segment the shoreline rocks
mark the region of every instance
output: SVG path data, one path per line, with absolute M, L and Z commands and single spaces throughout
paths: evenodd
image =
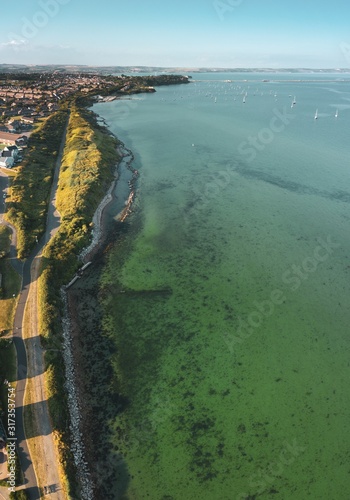
M 93 491 L 94 491 L 87 462 L 85 458 L 84 441 L 81 429 L 81 409 L 75 381 L 76 375 L 74 364 L 74 357 L 72 348 L 71 333 L 71 323 L 68 311 L 68 300 L 66 290 L 62 287 L 61 294 L 64 306 L 64 316 L 62 321 L 63 331 L 63 355 L 65 367 L 65 373 L 66 379 L 65 386 L 68 396 L 68 403 L 70 418 L 71 451 L 73 455 L 81 490 L 81 496 L 83 500 L 89 500 L 94 498 Z
M 97 252 L 104 238 L 104 234 L 102 220 L 104 210 L 113 199 L 113 191 L 118 180 L 118 174 L 119 168 L 124 167 L 129 169 L 132 173 L 132 178 L 129 184 L 130 193 L 123 210 L 118 216 L 122 223 L 130 213 L 132 204 L 135 197 L 135 185 L 138 175 L 138 171 L 131 166 L 134 159 L 133 153 L 120 142 L 118 148 L 121 159 L 116 166 L 115 171 L 115 177 L 110 186 L 105 196 L 100 203 L 93 217 L 93 226 L 92 239 L 89 245 L 80 254 L 78 258 L 86 265 L 81 269 L 81 273 L 74 276 L 69 284 L 61 288 L 61 295 L 64 306 L 62 322 L 63 334 L 63 355 L 65 367 L 65 373 L 66 379 L 65 386 L 68 396 L 68 406 L 70 417 L 71 449 L 77 471 L 77 475 L 81 489 L 81 495 L 83 500 L 91 500 L 94 496 L 94 486 L 86 457 L 84 437 L 82 430 L 83 426 L 82 421 L 82 407 L 79 401 L 79 385 L 77 382 L 77 375 L 72 338 L 72 319 L 69 313 L 69 308 L 68 287 L 73 285 L 76 280 L 81 276 L 83 268 L 87 267 L 93 254 Z
M 133 177 L 129 184 L 130 193 L 124 210 L 119 215 L 120 221 L 123 222 L 130 213 L 135 194 L 135 183 L 138 176 L 138 171 L 132 168 L 132 163 L 134 160 L 134 154 L 121 142 L 118 147 L 118 151 L 121 157 L 120 161 L 115 168 L 115 177 L 110 186 L 105 196 L 100 203 L 93 217 L 93 226 L 91 243 L 81 252 L 78 258 L 85 263 L 89 261 L 92 253 L 96 251 L 100 244 L 103 238 L 102 218 L 104 210 L 113 199 L 113 191 L 118 180 L 118 170 L 123 167 L 127 168 L 133 172 Z

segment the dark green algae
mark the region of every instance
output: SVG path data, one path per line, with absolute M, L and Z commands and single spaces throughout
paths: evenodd
M 172 228 L 166 228 L 162 218 L 146 220 L 138 208 L 127 223 L 128 231 L 117 235 L 116 241 L 105 256 L 92 291 L 99 309 L 99 320 L 94 341 L 88 348 L 94 360 L 94 342 L 100 342 L 103 386 L 99 383 L 98 369 L 91 379 L 93 414 L 97 411 L 101 452 L 95 463 L 99 476 L 100 498 L 122 499 L 184 499 L 313 498 L 323 498 L 327 477 L 323 476 L 327 461 L 337 460 L 337 477 L 341 485 L 347 485 L 345 466 L 346 450 L 342 444 L 341 429 L 345 424 L 344 401 L 340 395 L 345 389 L 345 381 L 335 375 L 335 358 L 339 369 L 346 370 L 346 357 L 326 358 L 336 348 L 326 336 L 330 326 L 325 318 L 323 327 L 316 328 L 310 304 L 304 301 L 314 283 L 312 278 L 296 296 L 284 289 L 285 300 L 251 335 L 235 343 L 233 350 L 227 342 L 237 330 L 240 317 L 247 318 L 256 302 L 263 302 L 276 287 L 281 285 L 279 272 L 274 279 L 259 267 L 260 282 L 254 281 L 260 250 L 247 226 L 263 232 L 262 226 L 238 212 L 236 225 L 210 224 L 210 209 L 205 207 L 196 213 L 195 224 L 189 219 L 182 224 L 174 217 Z M 248 254 L 240 244 L 249 241 L 251 248 Z M 306 238 L 302 255 L 308 254 Z M 334 450 L 333 442 L 337 443 L 338 451 Z

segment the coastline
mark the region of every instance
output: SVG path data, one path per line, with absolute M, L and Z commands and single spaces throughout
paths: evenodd
M 94 416 L 88 403 L 89 397 L 88 391 L 85 386 L 86 373 L 84 363 L 82 329 L 77 312 L 81 301 L 77 300 L 75 283 L 80 283 L 85 265 L 92 262 L 96 266 L 101 267 L 101 259 L 104 247 L 108 234 L 104 221 L 106 217 L 106 208 L 115 198 L 115 189 L 120 178 L 120 169 L 128 169 L 132 174 L 132 179 L 128 182 L 129 190 L 129 195 L 124 204 L 124 208 L 117 214 L 116 219 L 123 223 L 130 213 L 135 196 L 135 186 L 138 176 L 138 171 L 132 167 L 134 156 L 131 151 L 117 137 L 118 142 L 117 151 L 120 158 L 114 169 L 114 177 L 105 195 L 98 206 L 93 216 L 92 223 L 93 225 L 91 243 L 79 254 L 78 259 L 84 264 L 83 268 L 76 274 L 69 284 L 61 289 L 61 294 L 64 307 L 64 314 L 62 319 L 63 331 L 63 344 L 66 378 L 66 388 L 68 395 L 68 405 L 70 417 L 71 448 L 83 499 L 98 498 L 96 495 L 98 475 L 94 470 L 93 454 L 96 449 L 95 442 L 91 437 L 94 431 L 92 423 Z
M 125 207 L 117 217 L 122 223 L 130 213 L 132 204 L 135 196 L 135 185 L 138 175 L 138 171 L 132 168 L 132 164 L 134 160 L 134 156 L 131 150 L 130 150 L 118 139 L 119 144 L 117 150 L 120 156 L 120 160 L 115 168 L 114 178 L 105 196 L 101 201 L 95 212 L 92 220 L 93 226 L 91 243 L 80 254 L 78 258 L 85 264 L 91 260 L 96 254 L 104 240 L 105 237 L 103 225 L 103 218 L 105 209 L 113 200 L 113 195 L 119 176 L 119 170 L 122 168 L 127 168 L 132 172 L 133 176 L 129 184 L 130 192 L 128 199 L 125 202 Z
M 121 452 L 134 446 L 140 465 L 138 470 L 133 463 L 133 451 L 128 452 L 127 462 L 130 466 L 130 472 L 135 477 L 135 470 L 143 471 L 138 483 L 134 482 L 130 489 L 136 492 L 141 480 L 148 485 L 148 496 L 161 498 L 163 492 L 170 495 L 172 485 L 160 492 L 157 488 L 159 484 L 164 484 L 169 477 L 183 490 L 173 496 L 184 494 L 185 484 L 189 485 L 188 493 L 209 498 L 213 494 L 210 490 L 211 484 L 224 488 L 222 494 L 229 496 L 229 489 L 237 494 L 241 491 L 247 491 L 247 495 L 255 495 L 257 490 L 250 488 L 250 475 L 254 473 L 258 463 L 272 463 L 276 454 L 276 449 L 280 450 L 285 436 L 293 428 L 298 445 L 302 447 L 307 444 L 312 452 L 306 452 L 300 459 L 300 467 L 295 460 L 295 472 L 285 471 L 286 477 L 282 479 L 276 478 L 277 489 L 282 488 L 282 496 L 292 489 L 301 491 L 310 484 L 307 476 L 317 479 L 318 473 L 313 476 L 312 460 L 316 452 L 326 459 L 326 447 L 322 453 L 317 446 L 318 436 L 329 432 L 330 442 L 336 442 L 337 434 L 326 428 L 327 420 L 315 427 L 321 432 L 314 435 L 305 443 L 304 429 L 308 429 L 310 421 L 309 412 L 305 413 L 305 404 L 310 404 L 316 411 L 315 415 L 326 415 L 334 403 L 336 413 L 343 415 L 341 408 L 342 400 L 334 398 L 327 403 L 321 404 L 321 397 L 332 393 L 336 366 L 346 366 L 336 354 L 329 351 L 327 327 L 317 333 L 324 332 L 324 338 L 305 335 L 305 323 L 303 328 L 304 317 L 300 318 L 299 310 L 304 311 L 310 327 L 315 319 L 315 315 L 307 315 L 309 291 L 318 289 L 333 291 L 330 285 L 335 277 L 340 278 L 339 283 L 345 288 L 341 276 L 329 271 L 323 274 L 320 266 L 317 273 L 308 274 L 309 280 L 301 286 L 297 293 L 288 297 L 291 307 L 284 305 L 277 309 L 270 328 L 270 318 L 261 325 L 261 334 L 256 330 L 254 341 L 249 339 L 237 344 L 233 353 L 225 338 L 221 338 L 221 330 L 216 337 L 216 329 L 209 324 L 209 312 L 219 326 L 227 326 L 233 333 L 237 325 L 235 317 L 247 318 L 252 311 L 249 306 L 256 300 L 262 303 L 272 288 L 280 285 L 282 272 L 286 270 L 285 260 L 271 259 L 270 256 L 283 250 L 290 260 L 288 267 L 294 260 L 305 259 L 313 253 L 316 236 L 324 230 L 317 222 L 310 219 L 310 225 L 305 224 L 299 234 L 299 219 L 291 223 L 288 212 L 294 205 L 296 199 L 300 201 L 294 216 L 303 215 L 309 209 L 322 207 L 314 204 L 314 199 L 305 201 L 305 197 L 295 197 L 293 193 L 289 196 L 286 190 L 278 191 L 274 197 L 275 186 L 271 187 L 265 182 L 259 195 L 253 205 L 249 201 L 249 196 L 255 186 L 252 179 L 239 180 L 239 186 L 246 189 L 236 189 L 231 185 L 223 195 L 223 205 L 218 204 L 213 198 L 213 215 L 208 212 L 196 214 L 195 221 L 197 226 L 190 241 L 191 251 L 187 253 L 188 248 L 176 244 L 187 243 L 188 239 L 176 239 L 171 250 L 177 253 L 177 259 L 171 261 L 169 253 L 160 264 L 171 265 L 175 272 L 171 276 L 174 280 L 177 310 L 182 314 L 176 323 L 175 308 L 159 306 L 159 311 L 146 303 L 137 316 L 137 299 L 128 300 L 128 295 L 118 295 L 116 301 L 110 303 L 111 312 L 115 311 L 115 320 L 122 310 L 131 318 L 135 318 L 130 324 L 130 329 L 123 328 L 122 322 L 111 322 L 110 334 L 120 331 L 120 342 L 115 346 L 124 348 L 129 335 L 131 339 L 139 337 L 138 324 L 142 324 L 142 318 L 147 322 L 149 315 L 148 311 L 155 311 L 152 318 L 155 323 L 154 331 L 146 325 L 142 327 L 153 343 L 147 343 L 147 351 L 151 354 L 159 348 L 163 370 L 159 386 L 154 385 L 154 397 L 147 400 L 140 397 L 147 392 L 143 389 L 151 386 L 152 376 L 146 377 L 147 371 L 140 369 L 140 375 L 137 381 L 142 391 L 135 407 L 140 411 L 134 415 L 139 416 L 142 423 L 144 416 L 150 417 L 150 430 L 155 425 L 160 425 L 155 416 L 152 406 L 157 401 L 156 396 L 162 397 L 162 401 L 168 402 L 165 396 L 171 396 L 171 401 L 176 403 L 175 407 L 167 404 L 165 415 L 170 415 L 179 430 L 179 434 L 169 432 L 168 442 L 172 444 L 172 434 L 178 436 L 186 445 L 186 450 L 175 450 L 172 461 L 181 465 L 186 457 L 194 470 L 175 471 L 170 464 L 168 476 L 164 476 L 163 483 L 154 480 L 160 470 L 150 459 L 150 455 L 137 450 L 137 443 L 130 432 L 130 440 L 123 443 L 118 434 L 119 414 L 114 428 L 115 434 L 114 446 L 118 446 L 121 441 Z M 85 448 L 88 459 L 92 463 L 93 473 L 96 477 L 107 463 L 104 449 L 112 447 L 109 438 L 104 433 L 105 428 L 99 426 L 101 419 L 96 419 L 95 406 L 102 407 L 106 412 L 106 419 L 110 419 L 111 414 L 106 390 L 107 382 L 101 373 L 97 379 L 95 366 L 101 357 L 108 352 L 108 344 L 102 330 L 98 330 L 100 321 L 89 323 L 96 310 L 92 308 L 89 316 L 83 316 L 87 308 L 83 310 L 80 305 L 80 297 L 85 291 L 86 283 L 93 273 L 96 279 L 96 286 L 87 290 L 86 295 L 91 295 L 95 291 L 95 304 L 102 297 L 109 298 L 113 293 L 117 296 L 119 290 L 115 288 L 117 281 L 106 276 L 106 286 L 99 285 L 100 269 L 104 266 L 102 250 L 94 259 L 94 264 L 82 280 L 78 280 L 73 290 L 76 301 L 70 304 L 76 321 L 80 307 L 80 331 L 77 331 L 77 348 L 72 344 L 76 363 L 79 367 L 79 373 L 86 374 L 87 379 L 75 380 L 85 386 L 84 404 L 91 406 L 90 414 L 85 413 L 85 408 L 81 408 L 84 423 L 91 429 L 88 433 L 83 426 L 82 436 L 92 444 L 91 449 Z M 121 251 L 123 244 L 117 244 L 114 252 L 115 258 L 111 265 L 111 270 L 116 270 L 113 278 L 120 276 L 120 269 L 125 272 L 124 276 L 129 278 L 135 268 L 135 277 L 139 279 L 136 272 L 141 268 L 135 264 L 134 269 L 124 267 Z M 315 374 L 319 374 L 317 389 L 316 398 L 310 395 L 306 400 L 302 388 L 310 382 Z M 76 361 L 83 356 L 81 344 L 87 352 L 92 344 L 92 348 L 89 358 L 96 375 L 87 372 L 88 362 L 83 367 Z M 130 225 L 133 229 L 127 232 L 125 250 L 135 250 L 134 241 L 130 242 L 138 217 L 132 216 Z M 289 418 L 290 393 L 294 396 L 293 405 L 300 416 L 301 427 L 300 431 L 295 419 Z M 170 455 L 167 443 L 161 444 L 161 434 L 157 430 L 154 441 L 165 457 Z M 128 412 L 119 418 L 132 427 L 135 421 L 135 436 L 138 436 L 138 421 Z M 258 269 L 252 275 L 250 263 L 263 255 L 267 255 L 261 262 L 264 267 L 262 272 Z M 132 370 L 139 369 L 137 351 L 130 349 L 130 361 L 135 360 L 127 374 L 131 375 Z M 329 366 L 329 384 L 323 377 L 322 367 L 324 359 L 334 360 Z M 280 372 L 279 361 L 282 355 L 286 355 L 291 361 L 287 371 Z M 173 227 L 169 223 L 170 231 L 162 234 L 162 242 L 165 246 L 171 239 Z M 325 291 L 317 297 L 330 301 L 330 312 L 335 310 L 335 299 L 327 297 Z M 277 232 L 272 234 L 278 243 L 276 248 L 270 245 L 270 239 L 265 236 L 275 227 Z M 244 456 L 237 444 L 243 449 L 253 449 L 256 453 L 251 461 L 250 453 Z M 342 417 L 330 419 L 335 428 L 341 428 Z M 337 340 L 341 341 L 341 324 L 333 330 Z M 241 469 L 235 478 L 230 467 L 233 462 Z M 338 271 L 343 266 L 344 260 L 338 262 L 332 259 L 332 263 Z M 206 480 L 201 470 L 208 475 L 207 483 L 196 484 L 196 476 L 202 481 Z M 280 204 L 285 198 L 286 204 L 283 214 L 278 215 L 278 208 L 285 205 Z M 103 198 L 111 180 L 111 176 L 103 191 L 99 193 L 99 199 Z M 165 191 L 162 207 L 165 211 L 169 199 Z M 309 370 L 309 356 L 315 360 L 315 369 Z M 88 329 L 95 332 L 89 334 L 94 336 L 88 345 L 86 338 Z M 148 178 L 150 189 L 155 190 L 154 177 Z M 129 363 L 129 358 L 121 351 L 120 359 L 125 360 L 125 364 Z M 155 258 L 151 270 L 156 274 L 158 262 Z M 213 457 L 204 462 L 201 457 L 212 452 Z M 106 436 L 106 445 L 102 448 L 97 439 L 102 439 Z M 110 460 L 109 474 L 114 472 L 115 463 Z M 279 403 L 287 411 L 274 412 Z M 279 223 L 284 221 L 288 224 L 287 229 L 280 229 Z M 302 483 L 298 486 L 292 478 L 300 476 Z M 140 253 L 136 253 L 134 259 L 135 263 L 141 262 Z M 161 125 L 154 129 L 154 137 L 157 139 Z M 147 204 L 147 191 L 144 186 L 143 201 Z M 264 355 L 265 351 L 272 352 L 267 363 Z M 262 207 L 266 208 L 266 213 L 259 215 L 260 202 Z M 343 387 L 341 372 L 338 380 L 339 388 Z M 264 173 L 269 172 L 269 163 L 264 164 Z M 276 217 L 275 222 L 270 223 L 268 215 Z M 267 404 L 261 409 L 258 404 L 266 400 Z M 195 408 L 190 412 L 186 411 L 190 403 Z M 138 496 L 147 496 L 145 487 Z M 184 373 L 178 373 L 180 365 L 185 367 Z M 104 260 L 111 254 L 107 249 L 104 254 Z M 171 320 L 175 323 L 168 331 L 167 327 Z M 301 390 L 292 391 L 299 382 Z M 206 425 L 208 415 L 214 422 Z M 137 136 L 129 136 L 137 145 Z M 144 150 L 139 146 L 143 161 L 146 156 L 142 154 Z M 172 214 L 170 208 L 167 216 L 168 222 Z M 89 385 L 88 379 L 96 381 L 94 385 Z M 145 162 L 151 169 L 154 162 Z M 322 287 L 323 278 L 329 286 Z M 169 311 L 169 315 L 163 319 L 162 314 Z M 212 180 L 212 168 L 207 177 Z M 341 242 L 341 236 L 335 232 L 331 235 L 338 236 Z M 101 457 L 96 461 L 96 450 Z M 162 357 L 165 350 L 170 356 Z M 149 275 L 145 274 L 145 281 L 149 281 Z M 145 368 L 151 364 L 147 358 Z M 294 331 L 293 312 L 296 318 Z M 186 421 L 180 420 L 185 413 Z M 91 401 L 90 396 L 95 396 L 95 401 Z M 203 323 L 197 324 L 203 316 Z M 164 348 L 161 352 L 162 342 L 164 340 Z M 337 357 L 341 364 L 335 364 Z M 170 386 L 171 381 L 179 383 Z M 184 136 L 189 133 L 184 128 Z M 210 154 L 218 154 L 214 149 Z M 143 174 L 146 180 L 147 169 Z M 108 314 L 109 303 L 105 309 Z M 227 379 L 227 373 L 233 378 Z M 333 451 L 330 445 L 328 453 Z M 215 272 L 215 279 L 210 275 Z M 223 422 L 228 423 L 224 429 Z M 142 425 L 141 431 L 147 429 Z M 191 292 L 194 297 L 191 303 Z M 225 157 L 217 157 L 224 161 Z M 345 213 L 345 205 L 341 213 Z M 186 482 L 187 478 L 194 482 Z M 184 230 L 185 237 L 189 234 Z M 154 148 L 155 156 L 158 150 Z M 143 210 L 142 217 L 147 212 Z M 289 254 L 289 244 L 292 250 Z M 210 137 L 213 132 L 209 129 Z M 247 268 L 249 273 L 243 272 Z M 98 496 L 106 499 L 110 497 Z M 180 358 L 184 365 L 179 363 Z M 100 394 L 102 399 L 97 400 Z M 131 405 L 135 404 L 132 398 Z M 256 377 L 257 372 L 261 377 Z M 183 375 L 183 380 L 178 379 Z M 112 483 L 106 482 L 108 486 Z M 91 387 L 95 389 L 93 393 Z
M 90 472 L 87 466 L 84 439 L 82 431 L 82 414 L 77 380 L 80 378 L 78 366 L 75 362 L 74 350 L 72 347 L 72 316 L 69 311 L 69 298 L 67 293 L 62 289 L 61 294 L 64 307 L 64 316 L 62 320 L 63 340 L 63 354 L 66 380 L 65 385 L 67 392 L 67 397 L 70 420 L 70 426 L 71 452 L 73 456 L 80 488 L 82 499 L 93 498 L 93 485 L 90 479 Z

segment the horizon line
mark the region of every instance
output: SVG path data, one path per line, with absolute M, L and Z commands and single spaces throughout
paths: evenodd
M 47 64 L 45 63 L 0 63 L 0 68 L 8 66 L 23 67 L 40 67 L 44 66 L 51 67 L 71 67 L 94 68 L 146 68 L 169 69 L 182 69 L 197 70 L 208 69 L 217 71 L 222 70 L 232 70 L 236 71 L 239 70 L 280 71 L 298 71 L 302 70 L 307 71 L 327 71 L 343 72 L 345 71 L 350 72 L 350 67 L 339 68 L 325 67 L 319 67 L 315 68 L 299 66 L 293 67 L 277 67 L 279 68 L 269 67 L 251 66 L 243 67 L 239 66 L 235 67 L 207 66 L 167 66 L 145 65 L 140 65 L 136 64 L 132 65 L 125 65 L 111 64 L 105 65 L 83 64 L 66 64 L 58 63 L 60 64 L 52 63 Z

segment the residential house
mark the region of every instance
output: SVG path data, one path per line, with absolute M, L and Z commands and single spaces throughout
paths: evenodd
M 28 141 L 28 137 L 25 135 L 23 135 L 16 139 L 15 144 L 16 145 L 19 147 L 22 147 L 27 145 Z
M 13 167 L 14 163 L 14 158 L 10 156 L 1 156 L 0 159 L 0 167 L 11 168 Z
M 0 130 L 0 143 L 7 145 L 13 146 L 17 145 L 18 146 L 22 146 L 27 144 L 28 138 L 26 135 L 17 134 L 6 132 L 1 132 Z
M 8 130 L 11 132 L 17 132 L 21 130 L 21 122 L 18 120 L 13 120 L 9 123 L 8 128 Z
M 1 156 L 5 157 L 12 157 L 16 161 L 19 155 L 19 151 L 16 145 L 12 146 L 6 146 L 2 152 Z
M 34 124 L 35 122 L 35 118 L 27 116 L 22 116 L 22 118 L 21 118 L 24 123 L 30 124 Z

